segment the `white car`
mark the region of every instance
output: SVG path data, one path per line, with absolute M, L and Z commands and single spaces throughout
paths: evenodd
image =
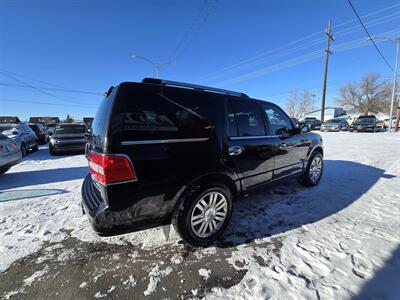
M 21 151 L 23 156 L 27 155 L 29 151 L 38 151 L 38 140 L 36 135 L 32 129 L 27 125 L 23 123 L 17 123 L 15 124 L 0 124 L 0 132 L 9 137 L 15 140 L 17 144 L 17 146 Z
M 0 174 L 4 174 L 6 172 L 13 166 L 17 164 L 21 161 L 22 157 L 22 153 L 21 151 L 17 146 L 17 145 L 16 141 L 12 139 L 1 133 L 0 134 Z

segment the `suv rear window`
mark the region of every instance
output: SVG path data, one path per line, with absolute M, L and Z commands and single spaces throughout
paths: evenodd
M 196 92 L 172 88 L 164 89 L 163 93 L 154 88 L 138 88 L 134 89 L 127 87 L 117 96 L 125 98 L 127 108 L 125 114 L 123 130 L 123 140 L 138 140 L 194 138 L 208 137 L 211 127 L 210 115 L 213 105 L 213 98 L 202 95 Z
M 55 134 L 82 134 L 86 132 L 86 130 L 85 126 L 81 125 L 57 125 L 55 129 Z

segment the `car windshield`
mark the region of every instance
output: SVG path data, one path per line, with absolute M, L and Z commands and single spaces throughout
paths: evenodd
M 36 125 L 29 125 L 29 126 L 35 133 L 39 133 L 40 131 L 39 127 Z
M 58 125 L 57 127 L 56 125 L 55 132 L 57 134 L 82 134 L 86 132 L 86 130 L 85 126 L 81 125 Z
M 338 119 L 332 119 L 330 120 L 329 120 L 325 123 L 339 123 L 342 121 Z
M 360 118 L 358 119 L 357 119 L 356 123 L 359 124 L 373 124 L 377 121 L 374 121 L 377 119 L 373 118 Z
M 14 128 L 14 126 L 8 125 L 0 125 L 0 132 L 8 131 L 9 130 Z

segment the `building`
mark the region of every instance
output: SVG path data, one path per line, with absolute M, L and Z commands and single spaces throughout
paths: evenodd
M 335 118 L 340 117 L 346 115 L 346 111 L 343 108 L 339 107 L 327 107 L 325 108 L 324 121 L 326 121 Z M 311 117 L 313 117 L 319 119 L 321 118 L 321 109 L 313 111 L 306 113 L 305 112 L 304 118 Z
M 90 128 L 92 127 L 93 119 L 95 118 L 91 117 L 83 117 L 83 121 L 89 129 Z
M 30 117 L 29 120 L 30 123 L 41 123 L 45 124 L 52 123 L 60 123 L 59 117 Z
M 19 123 L 21 122 L 19 118 L 16 116 L 0 116 L 0 123 Z

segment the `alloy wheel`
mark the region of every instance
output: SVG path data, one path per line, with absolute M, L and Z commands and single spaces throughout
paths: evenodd
M 309 172 L 311 181 L 314 183 L 320 178 L 322 171 L 322 161 L 320 157 L 316 156 L 317 157 L 314 157 L 311 163 Z
M 227 216 L 228 208 L 227 200 L 223 194 L 219 192 L 209 192 L 201 197 L 196 204 L 193 209 L 191 216 L 191 226 L 193 233 L 197 236 L 201 238 L 205 238 L 210 236 L 214 234 L 221 228 L 224 223 Z

